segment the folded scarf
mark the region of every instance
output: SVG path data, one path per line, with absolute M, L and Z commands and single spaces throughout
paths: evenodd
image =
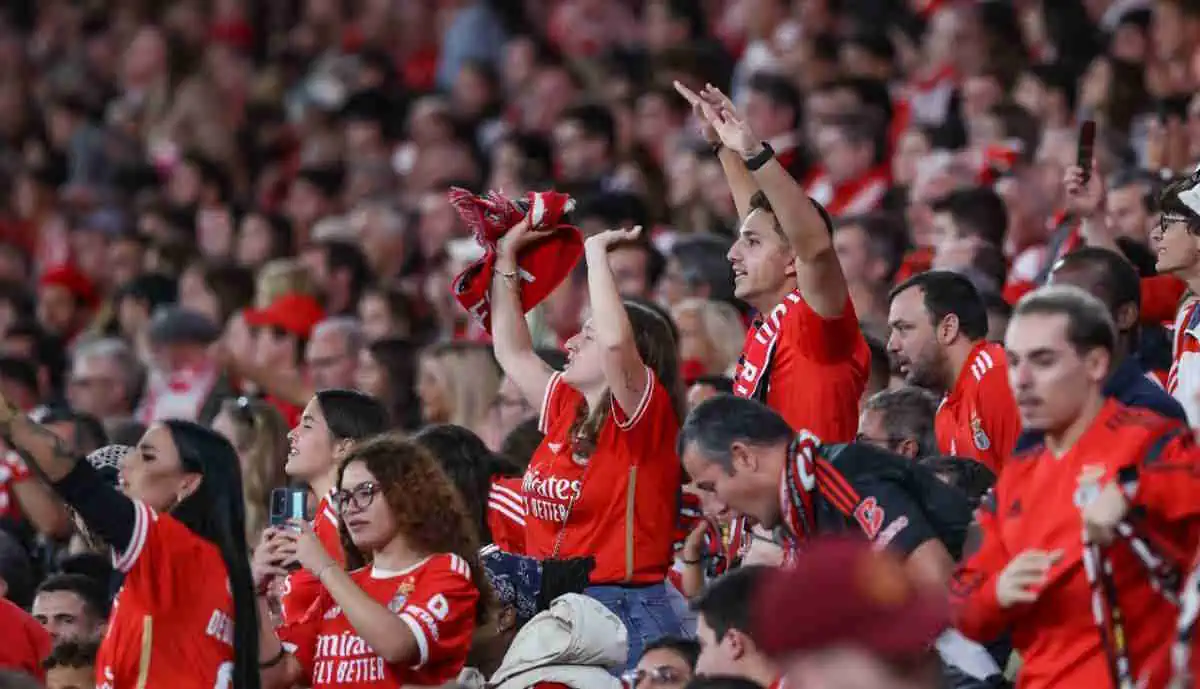
M 468 267 L 454 279 L 453 287 L 456 299 L 490 335 L 491 320 L 489 295 L 497 259 L 497 243 L 504 234 L 529 214 L 535 229 L 554 229 L 551 234 L 523 249 L 517 256 L 518 272 L 520 279 L 520 301 L 523 312 L 527 312 L 547 297 L 570 273 L 583 253 L 583 237 L 578 227 L 563 223 L 565 214 L 574 209 L 574 200 L 567 195 L 552 191 L 528 193 L 524 199 L 513 200 L 493 191 L 481 196 L 459 188 L 451 188 L 447 197 L 485 252 L 483 257 Z

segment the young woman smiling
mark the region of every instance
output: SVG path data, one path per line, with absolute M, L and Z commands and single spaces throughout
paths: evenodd
M 383 436 L 358 445 L 342 460 L 332 501 L 342 520 L 343 543 L 352 572 L 343 570 L 306 523 L 294 525 L 300 530 L 277 529 L 280 538 L 290 543 L 298 562 L 322 584 L 322 592 L 303 619 L 278 629 L 281 642 L 266 642 L 268 654 L 273 645 L 277 662 L 264 670 L 263 682 L 266 687 L 281 688 L 301 684 L 317 689 L 353 685 L 358 689 L 393 689 L 402 686 L 439 686 L 456 678 L 466 659 L 476 624 L 484 619 L 486 610 L 480 595 L 489 591 L 485 573 L 479 563 L 474 526 L 453 484 L 426 450 L 400 436 Z M 258 583 L 281 571 L 269 565 L 254 572 Z M 275 634 L 264 622 L 263 635 Z

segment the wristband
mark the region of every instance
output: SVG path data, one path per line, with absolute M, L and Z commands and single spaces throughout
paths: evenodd
M 693 560 L 682 558 L 680 560 L 683 564 L 688 565 L 698 565 L 704 562 L 705 558 L 703 556 Z
M 744 160 L 747 169 L 752 172 L 757 171 L 773 158 L 775 157 L 775 152 L 768 142 L 762 142 L 762 150 L 757 154 Z

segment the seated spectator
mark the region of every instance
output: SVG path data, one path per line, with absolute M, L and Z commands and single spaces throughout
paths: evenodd
M 495 623 L 482 625 L 472 646 L 471 665 L 475 672 L 468 672 L 460 679 L 466 687 L 482 687 L 485 679 L 488 687 L 499 689 L 551 688 L 565 686 L 586 689 L 618 689 L 624 685 L 610 672 L 624 664 L 627 650 L 627 632 L 617 617 L 595 600 L 579 594 L 587 587 L 591 563 L 580 559 L 539 561 L 506 553 L 497 549 L 485 549 L 481 557 L 498 602 L 494 615 Z
M 699 642 L 689 639 L 667 637 L 648 644 L 635 669 L 624 675 L 623 680 L 633 689 L 682 689 L 693 678 L 700 651 Z
M 774 686 L 780 676 L 780 669 L 761 649 L 756 639 L 750 603 L 770 572 L 768 567 L 748 565 L 731 571 L 712 582 L 692 604 L 698 614 L 697 634 L 700 645 L 700 653 L 695 666 L 696 675 L 731 676 L 743 678 L 764 687 Z
M 918 459 L 936 454 L 937 444 L 934 429 L 934 419 L 939 401 L 928 391 L 913 386 L 878 392 L 868 399 L 860 416 L 859 429 L 855 442 L 864 442 L 912 459 Z
M 58 641 L 43 665 L 46 677 L 46 689 L 94 689 L 96 674 L 95 665 L 99 644 L 97 640 L 72 640 Z
M 46 630 L 55 642 L 79 639 L 97 639 L 108 619 L 109 608 L 108 591 L 97 581 L 87 576 L 78 574 L 59 574 L 47 578 L 37 589 L 31 610 L 33 616 Z
M 944 594 L 915 580 L 895 555 L 874 551 L 859 539 L 819 539 L 793 569 L 766 572 L 761 585 L 745 596 L 750 603 L 754 637 L 767 657 L 786 664 L 782 669 L 787 686 L 803 687 L 818 686 L 845 687 L 848 676 L 864 677 L 861 686 L 931 689 L 941 686 L 941 666 L 933 643 L 950 625 L 949 606 Z M 779 611 L 794 609 L 798 605 L 805 605 L 805 624 L 797 624 Z

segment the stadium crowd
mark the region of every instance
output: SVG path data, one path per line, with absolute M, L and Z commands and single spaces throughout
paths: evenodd
M 1200 3 L 1196 0 L 74 0 L 4 0 L 0 27 L 0 689 L 396 689 L 932 689 L 1196 686 L 1195 626 L 1200 603 L 1200 167 Z

